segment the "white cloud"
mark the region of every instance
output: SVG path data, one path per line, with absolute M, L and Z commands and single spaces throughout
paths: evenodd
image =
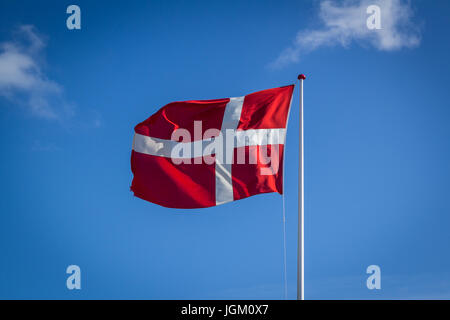
M 65 116 L 69 116 L 73 113 L 71 105 L 64 100 L 63 95 L 63 87 L 56 82 L 49 79 L 42 70 L 42 55 L 46 45 L 44 39 L 36 33 L 35 27 L 28 25 L 23 25 L 17 31 L 17 39 L 10 41 L 0 43 L 0 95 L 15 103 L 27 106 L 34 115 L 44 118 L 51 119 L 60 119 Z
M 320 2 L 318 17 L 322 27 L 317 29 L 299 31 L 292 45 L 284 50 L 276 60 L 272 63 L 272 67 L 281 67 L 289 63 L 298 62 L 300 57 L 321 47 L 340 46 L 346 47 L 354 41 L 370 44 L 376 49 L 384 51 L 391 51 L 403 48 L 411 48 L 420 45 L 420 34 L 418 26 L 413 23 L 412 19 L 414 15 L 410 1 L 394 0 L 347 0 L 336 2 L 327 0 Z M 381 29 L 368 29 L 366 22 L 370 15 L 365 12 L 369 5 L 378 5 L 381 10 Z
M 44 152 L 53 151 L 57 151 L 61 150 L 60 148 L 55 145 L 51 143 L 46 142 L 42 142 L 39 140 L 35 140 L 31 148 L 31 151 Z

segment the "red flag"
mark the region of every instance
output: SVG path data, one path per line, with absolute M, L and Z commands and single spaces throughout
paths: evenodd
M 131 166 L 134 176 L 131 189 L 137 197 L 166 207 L 177 208 L 200 208 L 213 206 L 263 193 L 276 192 L 283 194 L 283 150 L 285 139 L 287 121 L 294 85 L 256 92 L 242 97 L 211 100 L 195 100 L 169 103 L 143 122 L 136 126 L 131 159 Z

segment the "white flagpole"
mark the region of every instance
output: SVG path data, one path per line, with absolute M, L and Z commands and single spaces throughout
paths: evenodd
M 300 82 L 300 93 L 299 98 L 300 102 L 299 119 L 299 158 L 298 181 L 298 250 L 297 273 L 297 300 L 304 300 L 304 157 L 303 118 L 303 82 L 306 78 L 304 74 L 300 74 L 298 78 Z

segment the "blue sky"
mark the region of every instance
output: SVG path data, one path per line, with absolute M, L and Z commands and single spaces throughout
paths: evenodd
M 240 96 L 250 92 L 294 83 L 298 73 L 306 73 L 305 92 L 305 289 L 306 299 L 363 299 L 450 298 L 449 204 L 450 174 L 448 82 L 450 44 L 447 39 L 450 4 L 445 1 L 394 1 L 392 7 L 376 0 L 381 5 L 382 32 L 364 30 L 360 12 L 370 3 L 366 1 L 337 2 L 311 1 L 87 1 L 6 1 L 0 3 L 0 139 L 2 147 L 0 221 L 0 298 L 61 299 L 242 299 L 283 299 L 282 197 L 277 194 L 260 195 L 214 208 L 184 211 L 164 208 L 133 197 L 129 189 L 131 181 L 130 159 L 133 127 L 170 101 Z M 291 110 L 286 150 L 287 264 L 288 298 L 296 298 L 298 95 L 296 91 Z M 81 266 L 83 289 L 70 291 L 66 287 L 66 266 L 73 264 Z M 382 290 L 367 290 L 365 269 L 372 264 L 380 265 Z M 66 7 L 72 3 L 81 6 L 81 30 L 66 29 Z

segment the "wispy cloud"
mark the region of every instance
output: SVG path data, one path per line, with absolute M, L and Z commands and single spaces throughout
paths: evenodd
M 47 77 L 43 70 L 43 52 L 46 46 L 45 39 L 37 33 L 34 27 L 30 25 L 22 25 L 16 32 L 16 39 L 0 43 L 0 95 L 16 104 L 25 105 L 33 115 L 43 118 L 52 119 L 59 119 L 70 116 L 73 112 L 73 108 L 71 104 L 66 101 L 63 96 L 63 88 L 61 85 Z
M 40 152 L 59 151 L 60 149 L 59 147 L 51 143 L 47 142 L 43 142 L 39 140 L 35 140 L 32 145 L 31 147 L 31 151 Z
M 321 27 L 299 31 L 292 45 L 284 50 L 270 66 L 275 67 L 281 67 L 290 63 L 298 62 L 300 57 L 322 47 L 341 46 L 345 47 L 354 41 L 371 45 L 378 50 L 391 51 L 403 48 L 411 48 L 419 45 L 421 40 L 419 27 L 413 21 L 414 13 L 410 1 L 394 0 L 347 0 L 336 2 L 326 0 L 320 2 L 318 16 Z M 369 29 L 366 24 L 369 16 L 366 11 L 370 5 L 377 5 L 381 10 L 381 29 Z

